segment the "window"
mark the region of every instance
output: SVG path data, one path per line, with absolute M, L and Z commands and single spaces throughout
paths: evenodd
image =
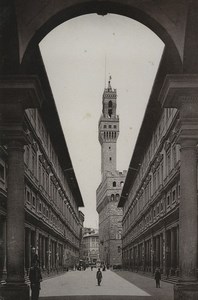
M 111 197 L 111 201 L 115 200 L 114 199 L 114 194 L 112 194 Z
M 34 208 L 36 205 L 36 200 L 34 194 L 32 197 L 32 204 Z
M 109 101 L 108 106 L 108 114 L 111 119 L 112 111 L 112 101 Z
M 28 203 L 30 203 L 30 192 L 28 190 L 26 193 L 26 198 Z
M 113 159 L 110 157 L 109 160 L 110 161 Z
M 157 206 L 157 216 L 159 213 L 159 203 Z
M 29 166 L 30 155 L 30 151 L 28 145 L 26 148 L 26 165 Z
M 173 162 L 173 166 L 174 168 L 177 162 L 176 149 L 176 145 L 174 145 L 172 149 L 172 158 Z
M 172 197 L 172 202 L 175 202 L 176 198 L 176 192 L 177 191 L 173 190 Z
M 167 176 L 170 172 L 171 168 L 171 158 L 170 149 L 167 153 L 166 159 L 167 158 L 166 164 L 167 170 L 167 174 L 166 174 Z
M 120 195 L 118 194 L 116 194 L 116 200 L 119 201 Z
M 36 167 L 37 163 L 36 158 L 36 154 L 32 149 L 32 172 L 35 176 L 36 174 Z
M 108 126 L 104 125 L 104 129 L 105 128 Z
M 114 180 L 113 185 L 113 187 L 116 187 L 116 182 Z
M 118 247 L 118 253 L 122 252 L 121 251 L 121 247 L 119 245 Z
M 114 125 L 115 130 L 116 129 L 116 125 Z
M 180 183 L 178 183 L 178 197 L 180 197 Z
M 109 125 L 109 129 L 110 128 L 113 126 Z
M 5 169 L 3 165 L 1 163 L 0 166 L 0 179 L 4 181 L 5 179 Z
M 171 205 L 170 204 L 170 195 L 168 195 L 167 198 L 167 206 Z

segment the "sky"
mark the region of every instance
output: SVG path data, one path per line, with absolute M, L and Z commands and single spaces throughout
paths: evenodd
M 120 132 L 117 144 L 117 171 L 127 170 L 130 162 L 140 128 L 164 47 L 163 42 L 149 29 L 139 22 L 123 16 L 112 14 L 100 16 L 95 13 L 74 18 L 61 24 L 53 30 L 41 41 L 39 45 L 53 94 L 68 148 L 85 207 L 80 208 L 85 215 L 84 227 L 98 228 L 98 214 L 96 210 L 96 190 L 101 181 L 101 148 L 98 138 L 98 122 L 102 112 L 102 93 L 111 75 L 111 87 L 117 89 L 117 113 L 120 119 Z

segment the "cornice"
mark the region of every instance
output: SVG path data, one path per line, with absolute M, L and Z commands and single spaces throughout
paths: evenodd
M 37 76 L 23 76 L 17 75 L 19 76 L 10 76 L 0 77 L 0 88 L 1 100 L 1 104 L 10 104 L 14 102 L 15 103 L 23 103 L 23 109 L 40 107 L 45 98 L 42 90 L 40 82 Z
M 172 74 L 166 76 L 165 80 L 163 85 L 158 99 L 162 105 L 163 108 L 179 108 L 184 102 L 186 103 L 190 103 L 194 102 L 198 103 L 198 74 L 180 74 L 172 75 Z

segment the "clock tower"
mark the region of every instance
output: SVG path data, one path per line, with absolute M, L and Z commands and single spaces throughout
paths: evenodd
M 116 89 L 112 89 L 111 84 L 111 76 L 108 82 L 108 87 L 104 89 L 103 96 L 103 103 L 102 114 L 99 121 L 99 141 L 101 145 L 101 172 L 103 178 L 107 171 L 116 172 L 116 146 L 117 140 L 119 133 L 119 118 L 116 114 L 116 110 L 117 102 L 116 104 L 117 96 Z
M 126 171 L 121 172 L 116 169 L 116 147 L 119 134 L 119 118 L 116 114 L 117 98 L 117 94 L 116 89 L 112 89 L 111 84 L 111 76 L 108 82 L 108 87 L 104 89 L 102 100 L 102 114 L 99 120 L 98 129 L 98 136 L 101 147 L 101 168 L 102 180 L 96 192 L 96 208 L 99 215 L 99 254 L 101 263 L 111 266 L 120 265 L 122 264 L 122 253 L 121 249 L 122 245 L 121 241 L 122 231 L 122 219 L 123 213 L 122 208 L 118 208 L 118 204 L 126 176 Z

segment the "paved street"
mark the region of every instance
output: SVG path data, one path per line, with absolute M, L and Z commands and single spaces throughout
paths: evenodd
M 41 288 L 40 299 L 59 300 L 75 300 L 79 299 L 84 300 L 92 300 L 90 299 L 99 300 L 109 300 L 114 299 L 125 300 L 129 299 L 134 300 L 173 300 L 173 285 L 168 283 L 162 282 L 162 286 L 160 289 L 156 289 L 154 279 L 130 272 L 125 271 L 113 272 L 109 270 L 103 272 L 103 278 L 101 286 L 97 286 L 96 279 L 96 269 L 92 270 L 88 269 L 85 271 L 70 271 L 56 277 L 44 280 L 42 283 Z

